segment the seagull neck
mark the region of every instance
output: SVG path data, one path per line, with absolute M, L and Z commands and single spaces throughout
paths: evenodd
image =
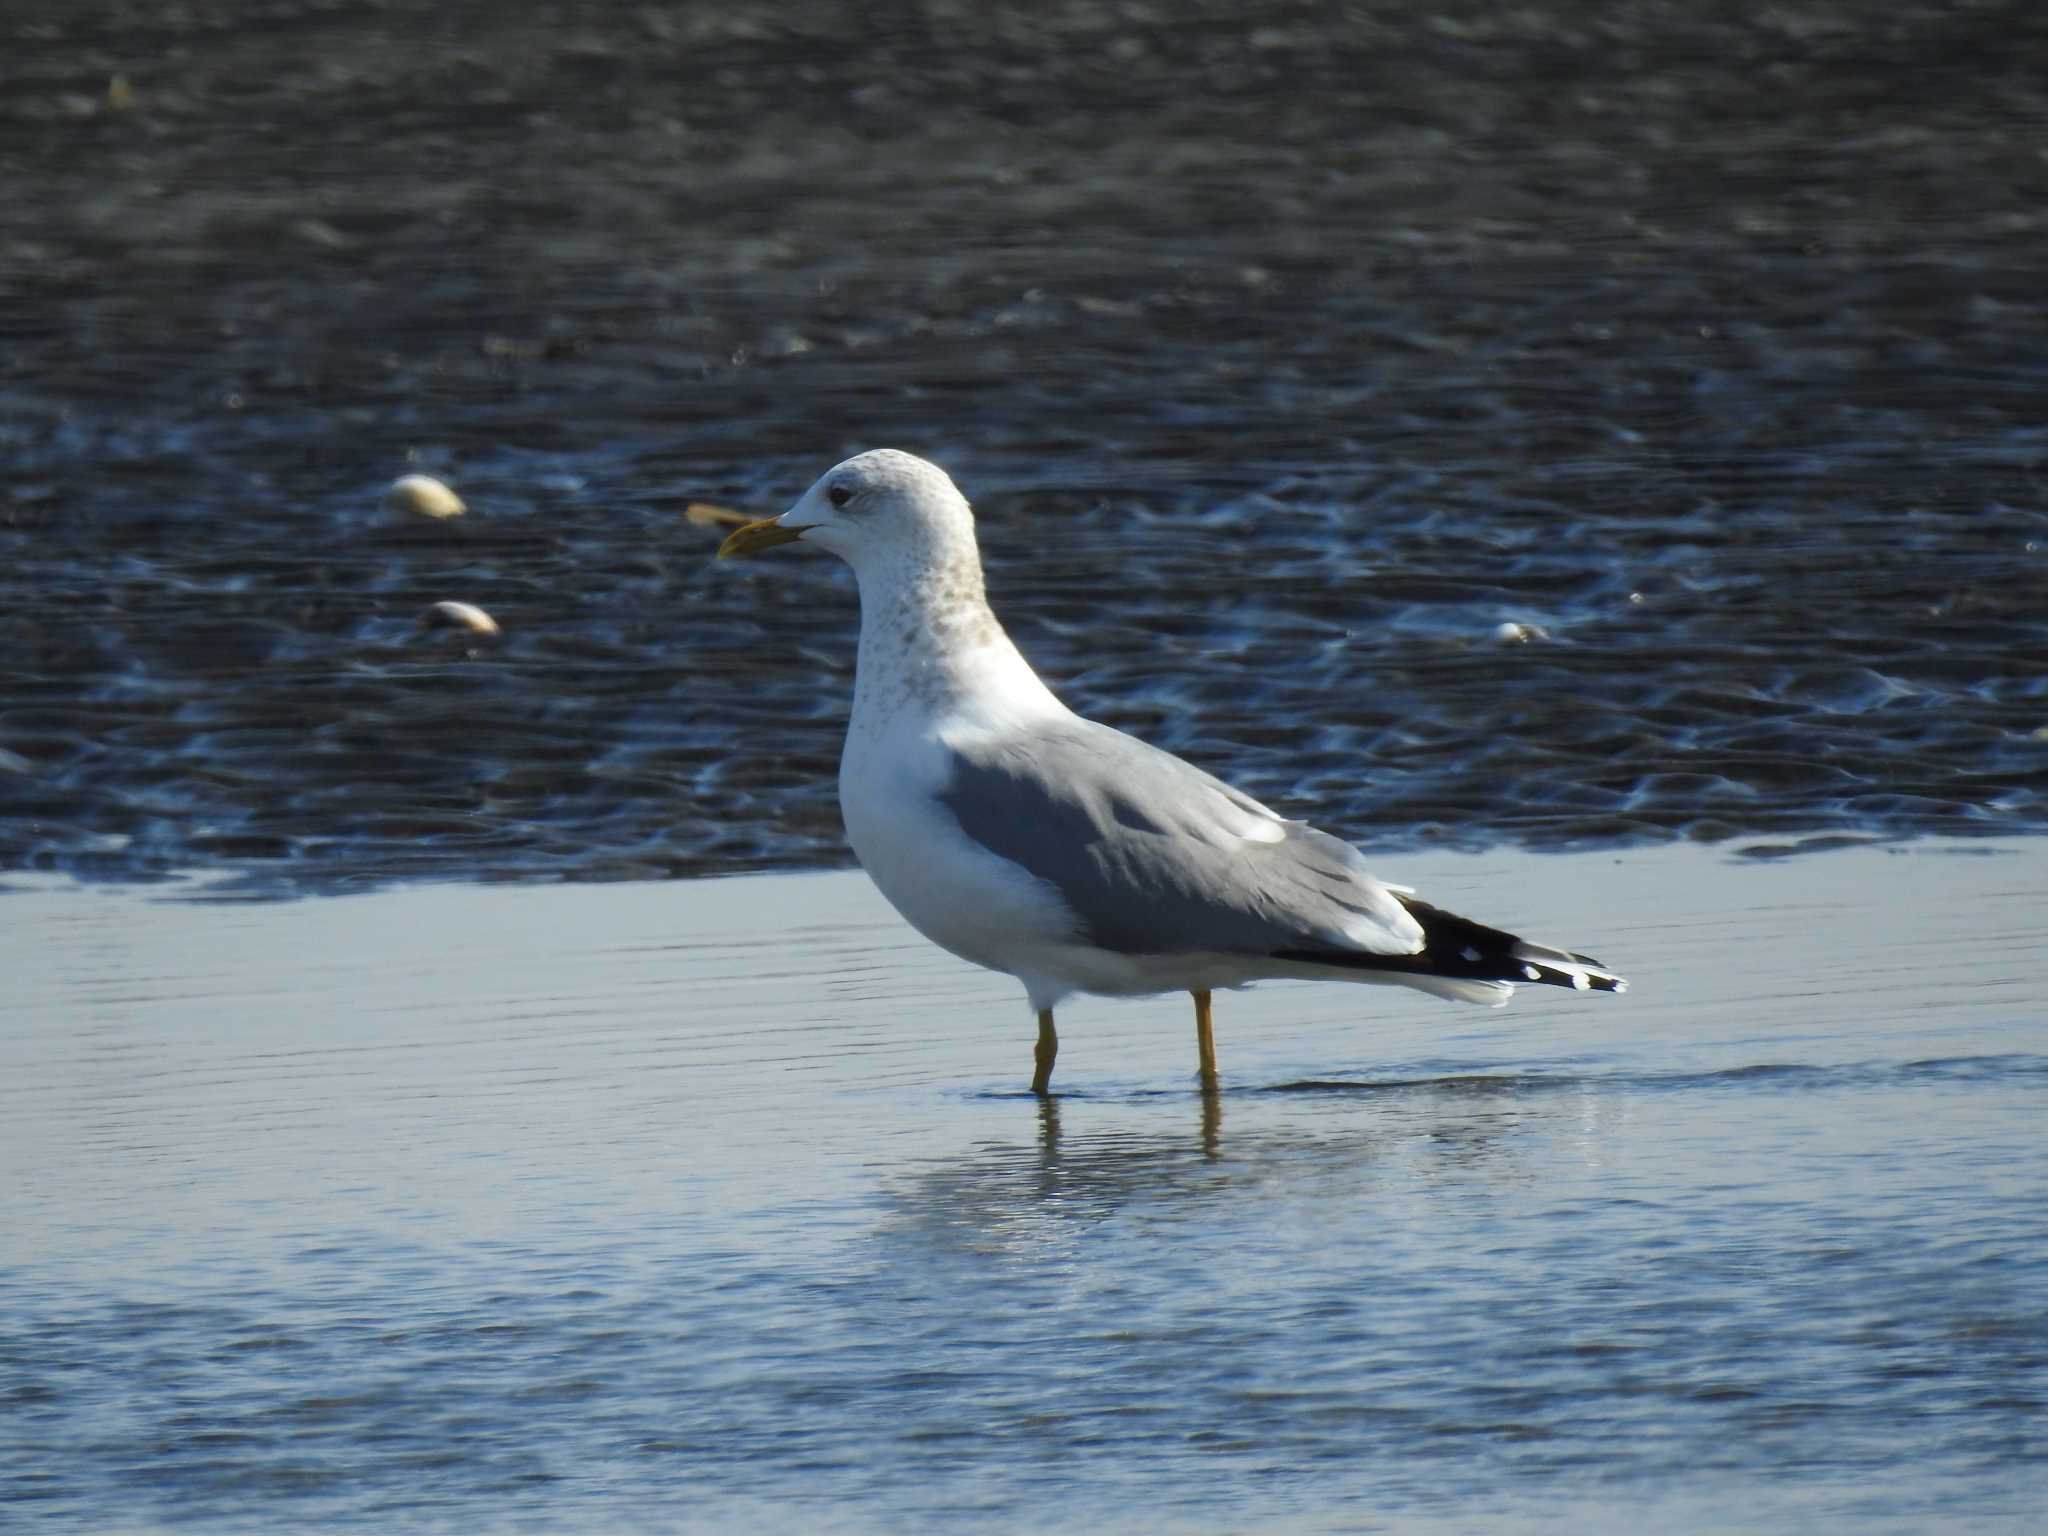
M 862 579 L 862 618 L 854 704 L 855 716 L 887 716 L 909 707 L 924 712 L 981 704 L 999 696 L 1006 709 L 1062 709 L 1017 650 L 988 605 L 977 559 L 887 573 L 883 580 Z

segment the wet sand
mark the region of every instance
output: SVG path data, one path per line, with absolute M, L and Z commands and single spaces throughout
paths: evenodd
M 0 1232 L 0 1503 L 50 1529 L 636 1527 L 1287 1529 L 1758 1529 L 1790 1519 L 1834 1530 L 2025 1529 L 2048 1486 L 2038 1431 L 2048 1392 L 2048 1160 L 2038 912 L 2048 844 L 1911 844 L 1771 860 L 1687 847 L 1570 856 L 1425 854 L 1381 862 L 1437 900 L 1586 948 L 1631 975 L 1625 998 L 1525 991 L 1503 1012 L 1456 1007 L 1384 989 L 1274 984 L 1217 1000 L 1225 1094 L 1203 1105 L 1184 998 L 1069 1004 L 1055 1102 L 1029 1097 L 1031 1023 L 1015 986 L 926 947 L 851 873 L 542 888 L 429 885 L 289 904 L 12 877 L 0 899 Z

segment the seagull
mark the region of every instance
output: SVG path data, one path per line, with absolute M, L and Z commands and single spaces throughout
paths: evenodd
M 1032 1092 L 1047 1096 L 1058 1046 L 1053 1010 L 1072 994 L 1140 995 L 1185 989 L 1194 1000 L 1200 1091 L 1218 1091 L 1211 993 L 1274 978 L 1398 984 L 1457 1001 L 1501 1006 L 1523 982 L 1620 993 L 1627 983 L 1587 956 L 1545 946 L 1451 913 L 1374 877 L 1351 844 L 1278 813 L 1183 759 L 1068 710 L 1032 669 L 989 608 L 971 506 L 942 469 L 905 451 L 864 451 L 829 470 L 786 513 L 739 526 L 720 545 L 721 560 L 800 541 L 824 548 L 854 569 L 862 617 L 854 697 L 838 781 L 848 841 L 874 884 L 909 924 L 946 951 L 1021 981 L 1038 1023 Z

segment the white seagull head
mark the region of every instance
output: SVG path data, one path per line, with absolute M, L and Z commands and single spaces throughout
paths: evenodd
M 971 507 L 942 469 L 909 453 L 883 448 L 849 458 L 825 473 L 781 516 L 748 524 L 730 534 L 719 549 L 720 558 L 745 556 L 797 539 L 823 548 L 845 560 L 858 573 L 889 568 L 944 566 L 966 559 L 979 565 Z

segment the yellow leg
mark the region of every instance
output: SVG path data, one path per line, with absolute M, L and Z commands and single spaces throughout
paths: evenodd
M 1218 1081 L 1211 1009 L 1211 992 L 1206 989 L 1192 991 L 1195 1009 L 1201 1091 L 1206 1095 L 1218 1092 Z
M 1052 1009 L 1043 1009 L 1038 1012 L 1039 1033 L 1035 1051 L 1036 1070 L 1032 1083 L 1032 1091 L 1040 1096 L 1048 1095 L 1050 1078 L 1057 1055 L 1058 1045 Z

